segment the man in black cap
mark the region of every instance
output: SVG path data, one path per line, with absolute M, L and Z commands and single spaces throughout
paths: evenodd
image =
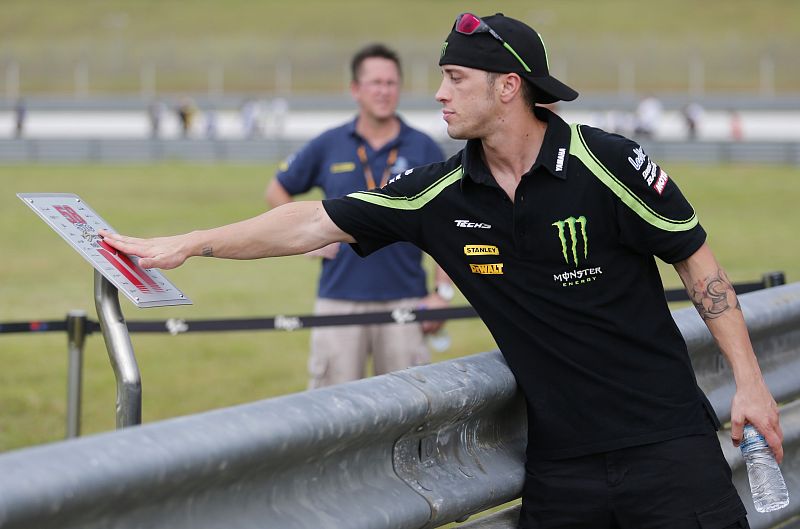
M 521 22 L 498 14 L 483 19 L 467 12 L 459 16 L 441 50 L 442 82 L 437 94 L 450 137 L 468 140 L 463 150 L 445 162 L 414 168 L 392 178 L 386 186 L 323 202 L 297 202 L 233 225 L 171 237 L 144 240 L 100 232 L 112 246 L 141 257 L 142 267 L 174 268 L 195 255 L 242 259 L 303 253 L 336 241 L 348 242 L 363 256 L 396 241 L 411 241 L 435 258 L 476 309 L 493 334 L 527 401 L 529 434 L 520 528 L 747 528 L 746 512 L 735 490 L 715 432 L 719 424 L 694 375 L 685 344 L 668 310 L 654 256 L 674 265 L 701 315 L 732 367 L 737 387 L 732 404 L 732 440 L 738 444 L 745 421 L 751 423 L 765 436 L 780 462 L 782 437 L 776 404 L 761 375 L 733 287 L 704 241 L 706 236 L 693 210 L 668 174 L 631 140 L 587 126 L 570 125 L 537 104 L 574 99 L 578 93 L 549 75 L 546 47 L 537 32 Z

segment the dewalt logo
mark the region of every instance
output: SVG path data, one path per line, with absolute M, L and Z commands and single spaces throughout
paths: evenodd
M 498 247 L 491 245 L 464 245 L 464 254 L 469 256 L 488 255 L 499 255 L 499 251 Z
M 489 275 L 503 275 L 503 263 L 493 263 L 491 264 L 470 264 L 470 268 L 472 273 L 476 274 Z
M 584 261 L 588 256 L 587 220 L 585 216 L 578 217 L 570 217 L 564 220 L 557 221 L 552 224 L 556 229 L 561 244 L 563 257 L 568 265 L 571 261 L 577 268 L 579 262 L 579 258 L 581 254 Z M 583 251 L 579 253 L 579 242 L 582 243 Z M 580 226 L 580 234 L 578 231 L 578 226 Z

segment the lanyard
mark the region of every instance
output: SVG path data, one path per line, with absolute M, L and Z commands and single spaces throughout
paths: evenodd
M 368 160 L 366 152 L 366 147 L 363 143 L 357 148 L 357 153 L 363 169 L 367 190 L 377 188 Z M 387 182 L 390 175 L 391 168 L 396 162 L 398 153 L 398 149 L 395 147 L 389 153 L 384 171 L 381 180 L 380 187 L 384 186 Z

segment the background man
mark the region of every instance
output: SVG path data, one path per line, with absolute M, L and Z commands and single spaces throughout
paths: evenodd
M 358 51 L 351 60 L 351 93 L 358 106 L 358 115 L 352 121 L 323 133 L 282 164 L 276 176 L 266 188 L 266 201 L 273 208 L 291 201 L 293 196 L 319 186 L 328 198 L 337 198 L 352 192 L 384 186 L 390 177 L 413 167 L 440 161 L 445 157 L 437 144 L 427 135 L 408 126 L 396 115 L 401 83 L 401 65 L 397 54 L 382 44 L 372 44 Z M 363 260 L 349 247 L 340 247 L 338 242 L 312 253 L 322 258 L 322 271 L 314 311 L 318 314 L 339 314 L 390 311 L 400 308 L 416 308 L 422 304 L 429 308 L 444 308 L 454 295 L 450 280 L 437 265 L 435 273 L 436 292 L 427 295 L 426 273 L 422 266 L 422 251 L 408 243 L 398 243 L 383 249 Z M 422 331 L 432 332 L 441 324 L 427 323 L 423 324 L 353 326 L 316 328 L 311 331 L 311 355 L 309 361 L 309 387 L 314 388 L 358 379 L 365 376 L 367 357 L 372 354 L 375 375 L 429 362 L 430 356 Z
M 747 527 L 746 512 L 733 486 L 714 430 L 720 425 L 694 377 L 686 347 L 666 305 L 654 255 L 673 264 L 731 368 L 737 385 L 731 408 L 731 436 L 736 445 L 742 438 L 743 424 L 750 422 L 763 434 L 780 462 L 783 454 L 777 407 L 761 375 L 733 287 L 705 242 L 706 235 L 693 210 L 671 178 L 634 141 L 587 126 L 571 125 L 536 104 L 575 99 L 577 92 L 550 76 L 544 45 L 539 34 L 522 22 L 499 15 L 482 19 L 466 12 L 459 16 L 441 51 L 442 83 L 437 93 L 450 136 L 468 140 L 463 150 L 445 162 L 415 169 L 384 188 L 320 202 L 291 204 L 233 225 L 172 237 L 142 240 L 101 232 L 115 248 L 140 256 L 144 267 L 173 268 L 194 254 L 243 259 L 305 252 L 335 241 L 349 242 L 365 255 L 397 240 L 409 240 L 435 257 L 470 301 L 493 334 L 527 401 L 529 434 L 520 528 L 725 529 Z

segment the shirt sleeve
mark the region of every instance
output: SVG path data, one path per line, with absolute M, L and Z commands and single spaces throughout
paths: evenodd
M 618 135 L 606 135 L 607 144 L 597 151 L 606 153 L 607 170 L 603 178 L 609 178 L 604 182 L 617 196 L 617 220 L 620 231 L 620 243 L 640 253 L 654 255 L 668 263 L 676 263 L 689 257 L 705 242 L 706 232 L 700 224 L 695 211 L 666 170 L 648 156 L 642 147 L 636 142 Z
M 424 214 L 422 201 L 417 198 L 422 180 L 408 177 L 411 171 L 407 171 L 402 177 L 393 181 L 382 188 L 352 193 L 344 197 L 323 201 L 323 207 L 336 225 L 341 229 L 355 238 L 357 242 L 351 246 L 361 257 L 366 256 L 394 242 L 407 241 L 421 247 L 421 228 Z
M 305 193 L 317 185 L 317 179 L 320 172 L 321 159 L 323 158 L 323 146 L 319 138 L 308 143 L 298 151 L 290 156 L 280 164 L 276 177 L 285 190 L 291 195 Z

